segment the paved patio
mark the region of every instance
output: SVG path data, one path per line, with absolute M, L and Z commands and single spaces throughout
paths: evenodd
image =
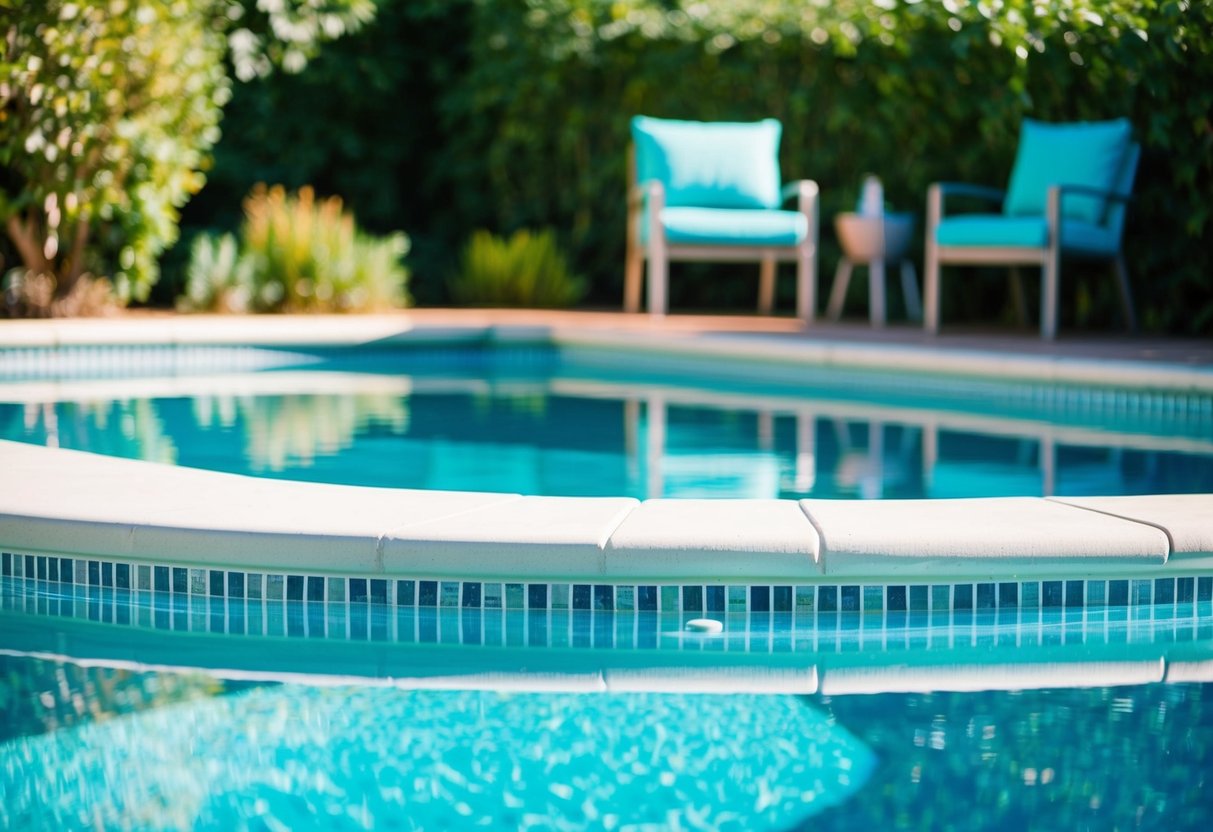
M 1035 331 L 957 325 L 946 327 L 940 335 L 929 335 L 917 326 L 898 322 L 878 330 L 859 320 L 838 322 L 818 321 L 806 329 L 789 316 L 674 314 L 662 318 L 612 311 L 417 308 L 379 315 L 353 316 L 235 316 L 190 315 L 138 310 L 106 319 L 0 320 L 0 347 L 47 345 L 58 341 L 84 343 L 98 336 L 109 343 L 127 336 L 140 343 L 154 343 L 161 334 L 167 343 L 178 333 L 247 333 L 252 331 L 289 337 L 289 333 L 361 332 L 372 338 L 394 330 L 501 327 L 671 335 L 723 334 L 753 336 L 758 340 L 788 339 L 802 345 L 874 345 L 956 353 L 988 353 L 1002 358 L 1077 359 L 1164 365 L 1213 370 L 1213 338 L 1204 339 L 1076 330 L 1063 332 L 1056 341 L 1042 341 Z
M 940 335 L 930 335 L 916 325 L 895 323 L 878 330 L 859 320 L 836 322 L 818 320 L 807 329 L 788 316 L 674 314 L 655 319 L 646 314 L 600 311 L 440 309 L 411 309 L 398 314 L 416 324 L 428 326 L 502 325 L 635 331 L 650 333 L 730 333 L 793 338 L 802 341 L 823 343 L 900 345 L 947 350 L 982 351 L 1015 355 L 1153 362 L 1213 368 L 1213 338 L 1203 339 L 1107 332 L 1065 331 L 1055 342 L 1041 340 L 1035 329 L 1021 330 L 958 326 L 948 326 Z

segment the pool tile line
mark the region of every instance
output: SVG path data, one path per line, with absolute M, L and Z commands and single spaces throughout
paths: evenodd
M 941 583 L 863 583 L 847 582 L 751 584 L 534 582 L 429 578 L 382 578 L 214 569 L 13 552 L 0 552 L 0 576 L 98 588 L 160 592 L 176 598 L 189 596 L 256 601 L 322 602 L 450 609 L 646 612 L 701 614 L 814 612 L 880 613 L 1142 606 L 1213 601 L 1213 574 L 1121 579 L 1059 579 Z
M 134 590 L 8 577 L 0 585 L 0 611 L 156 630 L 247 637 L 324 639 L 338 641 L 522 647 L 657 649 L 691 652 L 792 653 L 816 654 L 958 649 L 987 646 L 1005 648 L 1116 644 L 1213 638 L 1213 601 L 1178 607 L 1151 605 L 1078 609 L 1036 607 L 1001 608 L 995 611 L 885 611 L 879 614 L 859 614 L 821 607 L 790 612 L 723 613 L 724 633 L 708 637 L 684 632 L 679 623 L 697 615 L 689 610 L 669 616 L 653 611 L 398 605 L 351 601 L 303 601 Z
M 789 339 L 778 333 L 751 332 L 742 338 L 720 332 L 636 331 L 627 317 L 611 318 L 605 328 L 582 323 L 590 318 L 527 313 L 527 320 L 469 320 L 449 311 L 432 310 L 422 319 L 415 310 L 404 316 L 322 320 L 282 318 L 268 334 L 265 322 L 191 320 L 92 322 L 81 328 L 76 322 L 19 322 L 0 334 L 0 374 L 45 377 L 48 372 L 90 374 L 172 369 L 229 370 L 234 366 L 283 365 L 374 343 L 399 350 L 467 351 L 491 344 L 500 350 L 541 349 L 605 354 L 617 362 L 622 351 L 652 361 L 745 361 L 748 366 L 790 366 L 797 372 L 823 367 L 869 370 L 874 367 L 957 374 L 959 384 L 989 383 L 992 372 L 1003 382 L 1021 382 L 1025 397 L 1047 400 L 1059 382 L 1078 388 L 1065 396 L 1068 406 L 1131 408 L 1183 413 L 1192 398 L 1191 412 L 1209 413 L 1209 374 L 1203 366 L 1184 359 L 1148 362 L 1110 357 L 1019 353 L 1008 359 L 1005 345 L 992 342 L 987 348 L 960 348 L 865 341 Z M 1110 376 L 1130 390 L 1090 391 L 1092 385 L 1107 384 Z

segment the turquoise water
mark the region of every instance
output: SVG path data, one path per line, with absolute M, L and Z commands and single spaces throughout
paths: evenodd
M 688 613 L 379 606 L 352 598 L 336 604 L 139 591 L 34 580 L 29 569 L 0 585 L 0 829 L 635 829 L 840 830 L 1205 829 L 1213 758 L 1213 683 L 1213 609 L 1200 583 L 1149 605 L 861 612 L 842 604 L 810 611 L 723 614 L 724 633 L 714 637 L 686 635 Z M 795 368 L 755 370 L 742 363 L 529 348 L 289 356 L 281 370 L 209 377 L 165 359 L 148 371 L 100 361 L 102 377 L 0 376 L 0 438 L 262 476 L 368 485 L 575 495 L 859 498 L 1213 492 L 1213 403 L 1206 397 Z
M 431 361 L 409 355 L 223 378 L 109 379 L 104 386 L 65 379 L 49 395 L 44 387 L 22 400 L 21 386 L 0 387 L 0 438 L 263 476 L 376 486 L 584 496 L 793 498 L 809 496 L 847 498 L 1121 494 L 1213 491 L 1213 400 L 1024 385 L 819 371 L 750 378 L 726 367 L 627 368 L 600 356 L 565 358 L 548 350 L 451 352 Z
M 5 580 L 0 632 L 0 829 L 766 829 L 773 830 L 1206 828 L 1213 755 L 1213 684 L 1083 682 L 1093 668 L 1117 667 L 1122 680 L 1165 661 L 1175 674 L 1213 658 L 1213 606 L 1202 604 L 919 617 L 852 614 L 731 617 L 724 639 L 685 636 L 680 616 L 634 617 L 632 646 L 602 649 L 602 615 L 573 613 L 568 627 L 586 639 L 535 641 L 536 620 L 524 611 L 501 611 L 504 637 L 497 646 L 469 636 L 467 616 L 433 609 L 412 613 L 434 624 L 408 630 L 377 627 L 391 611 L 366 608 L 369 628 L 303 628 L 314 605 L 287 604 L 286 617 L 302 623 L 277 637 L 235 621 L 234 609 L 206 598 L 200 629 L 167 595 L 78 590 L 70 612 L 61 606 L 72 594 L 45 582 Z M 829 686 L 847 673 L 880 674 L 893 686 L 914 668 L 937 673 L 941 687 L 973 690 L 840 695 Z M 794 669 L 818 667 L 818 683 L 804 694 L 776 693 Z M 591 680 L 626 678 L 628 690 L 577 692 Z M 691 692 L 705 679 L 735 684 L 737 691 Z M 1053 674 L 1054 688 L 1030 689 L 1041 670 Z M 258 617 L 261 603 L 240 605 L 245 622 Z M 615 632 L 625 616 L 606 615 L 607 629 Z M 666 692 L 675 675 L 683 692 Z

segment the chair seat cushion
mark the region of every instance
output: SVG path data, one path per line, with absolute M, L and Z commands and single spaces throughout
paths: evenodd
M 1004 213 L 1010 216 L 1043 216 L 1046 211 L 1048 187 L 1055 185 L 1082 185 L 1107 191 L 1112 190 L 1120 175 L 1130 141 L 1130 123 L 1124 118 L 1109 121 L 1050 124 L 1025 119 L 1022 125 L 1020 139 L 1004 205 Z M 1095 223 L 1103 219 L 1107 201 L 1098 198 L 1074 195 L 1064 197 L 1061 208 L 1063 217 Z
M 1044 248 L 1048 243 L 1048 226 L 1044 217 L 1010 217 L 994 214 L 965 214 L 942 219 L 936 229 L 936 242 L 942 246 L 975 247 L 1011 247 Z M 1111 229 L 1079 220 L 1062 220 L 1061 242 L 1063 251 L 1083 254 L 1115 256 L 1118 250 L 1116 234 Z
M 661 217 L 668 243 L 676 244 L 739 246 L 769 246 L 792 247 L 801 243 L 808 234 L 808 219 L 804 214 L 794 211 L 675 207 L 663 209 Z
M 665 186 L 666 206 L 701 206 L 721 208 L 759 208 L 774 209 L 780 206 L 780 178 L 778 152 L 782 129 L 779 120 L 769 119 L 751 123 L 678 121 L 638 116 L 632 120 L 632 131 L 636 149 L 638 182 L 658 180 Z

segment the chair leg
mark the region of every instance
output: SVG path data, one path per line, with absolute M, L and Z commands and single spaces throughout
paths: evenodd
M 924 330 L 932 334 L 938 334 L 940 326 L 940 297 L 941 265 L 933 245 L 928 242 L 925 258 L 924 279 L 923 320 Z
M 910 320 L 921 321 L 923 316 L 921 299 L 919 294 L 916 270 L 911 260 L 906 259 L 901 262 L 900 269 L 900 276 L 907 316 Z
M 1041 327 L 1041 338 L 1054 341 L 1057 330 L 1061 235 L 1061 191 L 1059 186 L 1054 185 L 1047 188 L 1046 219 L 1049 231 L 1048 244 L 1044 252 L 1042 266 Z
M 1026 298 L 1021 271 L 1018 266 L 1011 266 L 1009 278 L 1013 305 L 1018 325 L 1025 328 L 1028 324 Z
M 839 262 L 835 274 L 826 312 L 826 316 L 831 320 L 836 321 L 840 318 L 845 300 L 846 293 L 852 273 L 853 265 L 849 259 L 842 257 Z
M 802 245 L 797 252 L 797 317 L 805 326 L 810 325 L 814 322 L 817 302 L 816 241 L 815 236 L 808 245 Z
M 772 315 L 774 304 L 776 269 L 776 259 L 772 256 L 764 256 L 761 261 L 758 303 L 758 312 L 763 315 Z
M 656 245 L 650 249 L 648 260 L 648 299 L 649 315 L 656 317 L 660 317 L 665 315 L 667 311 L 668 262 L 664 246 Z
M 629 246 L 625 259 L 624 310 L 630 313 L 639 312 L 640 306 L 641 286 L 643 277 L 644 261 L 643 251 L 637 246 Z
M 869 263 L 869 310 L 870 324 L 874 327 L 884 327 L 886 320 L 886 278 L 884 259 L 879 258 Z
M 1055 340 L 1057 331 L 1059 279 L 1059 258 L 1054 250 L 1049 253 L 1042 265 L 1041 329 L 1041 338 L 1048 340 Z
M 940 184 L 931 184 L 928 190 L 924 252 L 924 309 L 923 322 L 924 330 L 932 334 L 938 334 L 940 321 L 940 285 L 941 275 L 936 236 L 937 226 L 942 216 L 942 190 Z
M 1114 262 L 1114 266 L 1118 285 L 1119 296 L 1123 314 L 1129 331 L 1137 332 L 1137 325 L 1126 263 L 1123 254 L 1118 254 Z

